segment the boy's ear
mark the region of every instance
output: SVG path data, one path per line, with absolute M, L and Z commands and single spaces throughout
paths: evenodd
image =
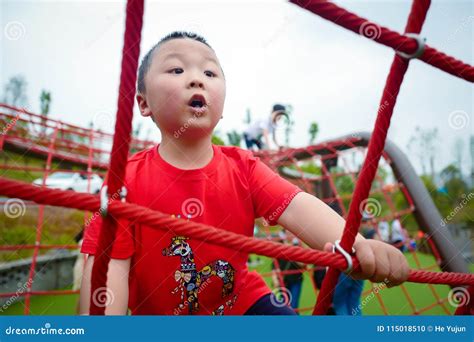
M 147 117 L 152 115 L 151 111 L 147 103 L 145 96 L 139 93 L 136 95 L 136 99 L 139 107 L 140 112 L 142 116 Z

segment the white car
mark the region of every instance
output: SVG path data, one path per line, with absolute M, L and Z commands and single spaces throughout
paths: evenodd
M 87 192 L 88 186 L 88 178 L 87 174 L 76 172 L 56 172 L 49 175 L 46 179 L 45 186 L 50 188 L 66 190 L 73 190 L 77 192 Z M 92 174 L 90 178 L 90 184 L 89 193 L 95 194 L 99 193 L 103 183 L 103 179 L 97 174 Z M 43 178 L 40 178 L 33 181 L 33 184 L 36 185 L 41 186 L 43 182 Z

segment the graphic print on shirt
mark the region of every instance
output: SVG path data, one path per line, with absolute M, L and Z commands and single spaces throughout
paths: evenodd
M 231 264 L 224 260 L 219 259 L 211 262 L 200 270 L 196 269 L 193 252 L 190 246 L 186 241 L 189 238 L 181 236 L 176 236 L 171 239 L 171 244 L 161 251 L 164 256 L 176 256 L 180 257 L 180 269 L 176 270 L 174 277 L 178 284 L 174 290 L 172 290 L 172 294 L 180 293 L 181 297 L 181 302 L 174 312 L 178 313 L 185 309 L 187 302 L 188 311 L 190 315 L 199 310 L 199 294 L 205 287 L 205 283 L 210 277 L 215 276 L 219 277 L 223 281 L 222 298 L 224 298 L 232 293 L 234 286 L 234 281 L 235 269 Z M 222 315 L 225 309 L 224 305 L 222 305 L 212 312 L 213 315 Z M 231 299 L 227 300 L 225 306 L 231 308 L 235 302 L 237 295 Z M 186 291 L 186 300 L 184 295 Z

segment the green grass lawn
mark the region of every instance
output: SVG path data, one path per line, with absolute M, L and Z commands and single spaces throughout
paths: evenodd
M 436 296 L 441 299 L 447 298 L 450 288 L 446 285 L 435 285 L 431 286 L 427 284 L 406 283 L 403 286 L 409 294 L 417 311 L 437 302 Z M 390 288 L 382 287 L 378 287 L 380 296 L 389 315 L 412 315 L 415 309 L 412 308 L 406 295 L 401 287 Z M 303 286 L 299 302 L 299 308 L 304 310 L 300 314 L 305 315 L 310 315 L 316 301 L 316 294 L 309 274 L 307 271 L 304 275 Z M 364 293 L 361 299 L 365 304 L 362 308 L 363 315 L 383 315 L 384 312 L 378 298 L 370 291 L 372 283 L 366 280 L 364 289 Z M 422 268 L 434 265 L 435 261 L 433 256 L 420 253 L 416 253 Z M 271 259 L 262 257 L 261 256 L 262 264 L 254 269 L 261 273 L 267 273 L 271 271 Z M 432 308 L 421 313 L 424 315 L 445 315 L 447 314 L 441 305 L 437 305 Z M 412 269 L 419 268 L 416 263 L 411 253 L 406 253 L 407 258 Z M 455 308 L 445 301 L 444 306 L 450 314 L 454 313 Z M 272 283 L 271 277 L 265 277 L 265 280 L 270 287 Z M 474 269 L 474 264 L 470 264 L 471 273 Z M 377 287 L 377 284 L 372 285 Z
M 33 296 L 31 299 L 31 314 L 36 315 L 75 315 L 78 295 L 59 295 L 57 296 Z M 445 285 L 435 285 L 431 286 L 424 284 L 407 283 L 403 285 L 417 308 L 421 309 L 430 305 L 436 302 L 435 294 L 442 299 L 446 298 L 450 289 Z M 380 288 L 379 293 L 389 315 L 412 315 L 413 311 L 405 294 L 401 287 L 391 288 Z M 303 288 L 299 303 L 299 308 L 303 310 L 301 315 L 310 315 L 316 300 L 316 295 L 310 277 L 310 275 L 307 271 L 304 275 Z M 361 299 L 366 302 L 362 309 L 363 315 L 384 315 L 379 299 L 370 293 L 365 292 L 370 290 L 372 283 L 366 280 L 365 285 L 364 293 Z M 23 315 L 24 311 L 24 302 L 18 302 L 5 309 L 0 315 Z M 262 262 L 259 266 L 250 269 L 256 270 L 261 273 L 267 273 L 271 271 L 271 259 L 264 257 L 259 257 Z M 430 255 L 416 253 L 419 259 L 422 267 L 430 266 L 434 264 L 434 258 Z M 445 315 L 447 314 L 439 304 L 421 314 L 425 315 Z M 406 255 L 412 268 L 418 268 L 411 254 L 407 253 Z M 454 313 L 455 308 L 450 305 L 446 302 L 444 306 L 450 314 Z M 271 286 L 271 277 L 264 277 L 265 281 Z M 470 264 L 470 269 L 472 273 L 474 270 L 474 264 Z
M 31 299 L 30 314 L 35 315 L 76 315 L 76 308 L 79 296 L 78 294 L 73 294 L 69 295 L 50 295 L 32 296 Z M 24 315 L 25 306 L 23 300 L 10 305 L 7 309 L 0 313 L 0 315 Z M 69 287 L 62 290 L 70 289 Z

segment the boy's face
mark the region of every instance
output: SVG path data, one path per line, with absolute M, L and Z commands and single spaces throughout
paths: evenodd
M 219 62 L 213 50 L 204 44 L 191 39 L 184 38 L 171 40 L 162 44 L 154 53 L 150 67 L 145 76 L 145 82 L 146 94 L 138 94 L 137 98 L 142 116 L 152 116 L 155 122 L 163 134 L 172 135 L 177 139 L 183 137 L 194 139 L 210 135 L 221 117 L 223 109 L 226 90 L 225 81 Z

